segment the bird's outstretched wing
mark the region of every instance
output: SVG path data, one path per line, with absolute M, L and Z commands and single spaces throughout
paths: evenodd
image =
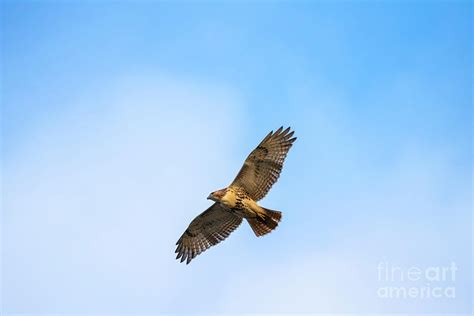
M 290 132 L 290 127 L 284 130 L 282 126 L 274 133 L 270 132 L 254 150 L 249 154 L 237 176 L 230 186 L 237 186 L 243 188 L 253 200 L 257 201 L 263 198 L 268 192 L 272 186 L 278 179 L 283 166 L 283 163 L 292 144 L 297 138 L 293 137 L 294 131 Z
M 192 259 L 212 246 L 215 245 L 229 236 L 242 222 L 242 218 L 230 212 L 222 207 L 219 203 L 215 203 L 205 211 L 196 217 L 176 243 L 177 247 L 176 251 L 177 255 L 176 259 L 181 258 L 181 263 L 185 260 L 188 265 Z

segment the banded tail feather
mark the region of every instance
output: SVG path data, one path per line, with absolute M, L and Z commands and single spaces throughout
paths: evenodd
M 279 222 L 280 222 L 282 217 L 282 213 L 278 211 L 268 209 L 261 207 L 265 212 L 254 218 L 246 218 L 249 224 L 257 237 L 259 237 L 269 233 L 277 227 Z

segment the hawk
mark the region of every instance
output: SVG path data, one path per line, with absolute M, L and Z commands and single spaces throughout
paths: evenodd
M 215 203 L 194 219 L 176 243 L 177 259 L 181 258 L 180 262 L 186 261 L 187 265 L 198 255 L 228 237 L 241 223 L 244 217 L 257 237 L 263 236 L 276 228 L 282 217 L 282 212 L 268 209 L 258 205 L 257 202 L 265 196 L 279 177 L 287 154 L 293 143 L 297 138 L 293 137 L 294 131 L 290 131 L 290 127 L 284 130 L 281 126 L 276 132 L 271 131 L 250 154 L 234 180 L 228 187 L 211 193 L 207 198 Z

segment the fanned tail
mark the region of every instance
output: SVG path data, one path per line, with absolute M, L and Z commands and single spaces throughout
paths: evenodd
M 268 209 L 262 208 L 264 212 L 263 214 L 258 214 L 258 216 L 254 218 L 246 218 L 249 224 L 257 237 L 259 237 L 269 233 L 277 227 L 280 221 L 282 216 L 281 212 Z

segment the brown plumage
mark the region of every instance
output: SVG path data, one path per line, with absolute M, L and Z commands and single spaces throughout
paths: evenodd
M 181 262 L 186 261 L 187 265 L 195 257 L 204 251 L 228 237 L 240 224 L 243 218 L 247 220 L 257 237 L 267 234 L 277 227 L 281 219 L 281 212 L 264 208 L 255 203 L 263 198 L 278 179 L 288 152 L 296 138 L 291 136 L 295 133 L 288 128 L 284 130 L 282 126 L 275 132 L 270 132 L 250 154 L 234 180 L 229 187 L 211 193 L 208 197 L 216 203 L 194 219 L 177 242 L 176 259 L 181 258 Z

